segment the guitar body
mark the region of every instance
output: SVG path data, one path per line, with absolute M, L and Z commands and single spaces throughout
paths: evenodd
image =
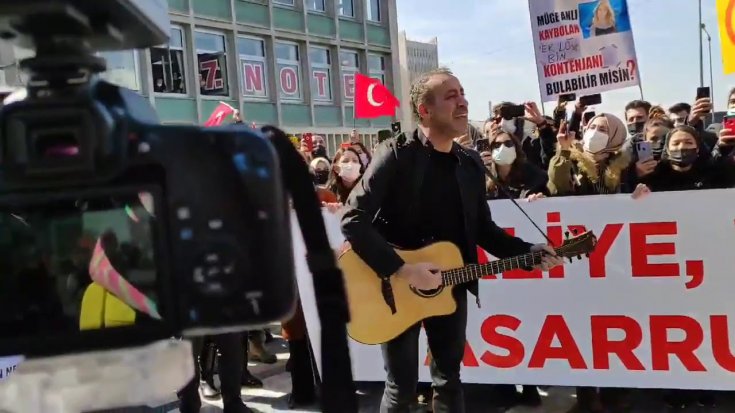
M 413 288 L 405 281 L 394 276 L 390 277 L 397 312 L 393 314 L 383 297 L 380 277 L 350 248 L 340 255 L 338 263 L 343 272 L 351 319 L 347 327 L 349 336 L 362 344 L 379 344 L 387 342 L 401 334 L 415 324 L 429 317 L 452 314 L 456 309 L 456 303 L 452 295 L 452 285 L 431 291 L 419 291 Z M 460 250 L 451 242 L 438 242 L 417 250 L 395 250 L 406 263 L 431 263 L 437 265 L 442 271 L 463 267 L 464 264 Z

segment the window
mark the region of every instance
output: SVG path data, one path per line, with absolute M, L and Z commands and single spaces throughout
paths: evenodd
M 154 92 L 161 93 L 186 94 L 187 90 L 185 73 L 184 42 L 183 31 L 179 28 L 172 28 L 170 34 L 170 39 L 169 44 L 164 46 L 151 48 L 151 70 L 154 83 Z
M 343 49 L 340 54 L 340 63 L 342 74 L 342 87 L 344 100 L 350 102 L 354 100 L 355 73 L 359 71 L 359 56 L 357 51 L 345 50 Z
M 199 80 L 200 92 L 203 95 L 220 96 L 229 96 L 229 91 L 227 77 L 227 68 L 225 39 L 225 35 L 205 32 L 195 31 L 195 44 L 199 74 Z
M 280 4 L 285 5 L 294 6 L 294 0 L 274 0 L 272 1 L 276 4 Z
M 124 51 L 100 52 L 99 55 L 106 60 L 107 66 L 107 70 L 99 76 L 104 79 L 119 86 L 138 91 L 140 91 L 137 56 L 135 50 L 126 50 Z
M 291 43 L 277 42 L 275 45 L 276 55 L 277 71 L 279 79 L 279 98 L 286 100 L 302 100 L 302 94 L 300 84 L 300 68 L 299 49 L 297 44 Z
M 353 1 L 355 0 L 339 0 L 339 14 L 342 16 L 350 17 L 354 17 L 354 8 Z
M 265 43 L 263 39 L 240 37 L 238 39 L 238 53 L 243 82 L 243 93 L 244 97 L 263 98 L 268 97 Z
M 320 47 L 311 47 L 309 51 L 309 55 L 311 67 L 311 80 L 312 96 L 315 101 L 332 102 L 331 71 L 331 58 L 329 49 Z
M 325 0 L 307 0 L 308 10 L 324 12 L 325 10 Z
M 380 12 L 380 0 L 366 0 L 367 8 L 367 14 L 368 20 L 379 22 L 381 21 Z
M 380 55 L 368 54 L 368 72 L 370 77 L 377 79 L 381 81 L 381 83 L 385 85 L 385 57 Z

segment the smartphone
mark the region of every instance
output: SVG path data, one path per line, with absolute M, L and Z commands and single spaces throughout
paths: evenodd
M 576 94 L 572 93 L 567 93 L 569 94 L 563 94 L 559 95 L 559 99 L 558 97 L 559 102 L 571 102 L 576 100 Z
M 697 89 L 696 100 L 698 100 L 704 98 L 710 98 L 710 87 L 698 87 Z
M 525 115 L 525 107 L 522 105 L 515 105 L 511 106 L 501 107 L 500 113 L 501 117 L 508 120 L 515 118 L 522 117 Z
M 647 141 L 640 141 L 635 144 L 636 150 L 638 157 L 638 161 L 646 161 L 654 158 L 651 142 Z
M 302 140 L 306 145 L 308 153 L 313 151 L 313 135 L 310 133 L 306 133 L 304 134 L 303 135 Z
M 590 120 L 596 116 L 596 112 L 594 111 L 588 111 L 590 112 L 585 112 L 583 115 L 583 122 L 585 125 L 589 123 Z
M 731 131 L 735 131 L 735 115 L 728 115 L 730 116 L 725 116 L 722 123 L 723 129 L 727 129 Z
M 488 139 L 478 139 L 476 142 L 476 150 L 481 153 L 484 152 L 489 152 L 491 151 L 491 147 L 490 142 Z
M 580 97 L 579 102 L 581 105 L 586 106 L 590 106 L 600 104 L 602 103 L 601 94 L 595 94 L 591 95 L 585 96 Z

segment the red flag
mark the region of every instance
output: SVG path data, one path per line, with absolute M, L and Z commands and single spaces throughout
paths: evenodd
M 221 101 L 220 103 L 215 109 L 212 113 L 207 121 L 204 125 L 208 127 L 217 126 L 221 125 L 226 118 L 226 117 L 231 115 L 235 113 L 235 109 L 231 106 Z
M 378 80 L 356 73 L 355 76 L 355 111 L 354 116 L 357 119 L 374 118 L 384 116 L 394 117 L 396 109 L 400 104 L 397 98 Z

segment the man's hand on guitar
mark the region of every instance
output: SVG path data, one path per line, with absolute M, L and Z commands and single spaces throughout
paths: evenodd
M 420 290 L 433 290 L 442 286 L 442 277 L 440 272 L 436 265 L 425 263 L 418 263 L 414 264 L 406 263 L 401 267 L 397 273 L 397 276 L 402 278 L 414 287 Z
M 536 252 L 543 251 L 545 252 L 542 257 L 542 262 L 534 267 L 543 271 L 547 271 L 553 268 L 563 264 L 563 258 L 558 256 L 552 247 L 545 244 L 538 244 L 531 247 L 531 252 Z

